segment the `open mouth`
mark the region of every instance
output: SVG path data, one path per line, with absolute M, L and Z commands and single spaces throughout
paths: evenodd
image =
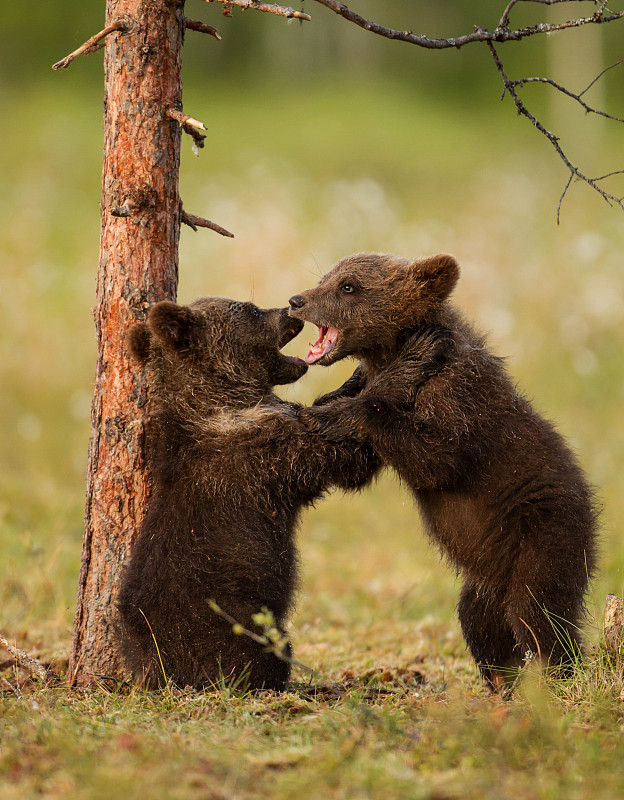
M 278 348 L 280 351 L 291 341 L 296 337 L 303 327 L 303 323 L 298 320 L 291 320 L 294 324 L 293 327 L 283 332 L 278 343 Z M 281 357 L 290 363 L 303 364 L 306 363 L 301 359 L 295 356 L 291 356 L 280 353 Z
M 319 326 L 319 337 L 316 343 L 310 343 L 310 349 L 305 359 L 307 364 L 314 364 L 330 353 L 334 348 L 336 344 L 339 332 L 337 329 L 332 327 Z

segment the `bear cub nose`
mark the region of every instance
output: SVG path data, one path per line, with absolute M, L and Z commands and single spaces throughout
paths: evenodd
M 295 295 L 289 299 L 289 303 L 292 309 L 299 309 L 304 306 L 306 302 L 304 298 L 300 295 Z

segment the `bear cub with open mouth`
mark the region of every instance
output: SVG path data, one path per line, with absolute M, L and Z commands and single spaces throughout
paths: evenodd
M 571 665 L 579 654 L 584 597 L 596 560 L 596 515 L 591 491 L 575 457 L 552 425 L 541 417 L 515 387 L 500 359 L 489 353 L 484 340 L 447 300 L 460 275 L 455 259 L 447 254 L 411 261 L 390 255 L 359 254 L 344 259 L 322 278 L 317 287 L 290 298 L 291 316 L 317 324 L 320 337 L 307 354 L 306 363 L 328 365 L 349 355 L 361 361 L 353 376 L 341 387 L 300 412 L 300 418 L 331 441 L 349 437 L 372 444 L 383 461 L 394 468 L 414 493 L 427 531 L 465 579 L 457 609 L 465 640 L 486 681 L 495 689 L 512 676 L 529 653 L 538 656 L 542 665 Z M 419 330 L 432 339 L 427 362 L 422 362 L 411 346 Z M 423 369 L 430 375 L 423 383 Z
M 150 310 L 146 322 L 135 325 L 129 333 L 129 349 L 146 370 L 152 412 L 148 429 L 147 458 L 152 478 L 152 491 L 145 518 L 125 569 L 118 604 L 122 657 L 134 677 L 153 687 L 172 681 L 179 686 L 205 687 L 241 681 L 248 689 L 283 689 L 289 679 L 290 665 L 245 635 L 235 635 L 231 624 L 211 610 L 210 599 L 246 628 L 261 634 L 251 618 L 265 606 L 272 612 L 280 633 L 291 609 L 297 578 L 297 559 L 294 537 L 299 511 L 334 485 L 355 490 L 371 479 L 380 464 L 370 445 L 345 438 L 340 443 L 328 442 L 311 431 L 297 418 L 297 405 L 280 400 L 272 391 L 274 385 L 295 382 L 308 368 L 302 360 L 284 355 L 279 350 L 301 330 L 303 323 L 288 316 L 286 309 L 263 310 L 250 303 L 205 297 L 186 307 L 163 301 Z

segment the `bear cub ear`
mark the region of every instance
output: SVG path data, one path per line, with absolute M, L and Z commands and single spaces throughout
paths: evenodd
M 154 336 L 160 340 L 162 344 L 173 349 L 181 349 L 200 344 L 205 328 L 205 321 L 203 315 L 185 306 L 181 306 L 169 301 L 163 301 L 153 306 L 148 314 L 147 325 Z
M 411 266 L 415 277 L 421 285 L 420 294 L 427 297 L 428 301 L 441 302 L 449 296 L 455 287 L 459 278 L 459 267 L 454 257 L 447 254 L 439 254 L 425 259 L 415 261 Z
M 131 354 L 138 362 L 142 364 L 146 363 L 149 357 L 151 348 L 151 334 L 146 324 L 143 322 L 136 324 L 126 332 L 126 344 Z

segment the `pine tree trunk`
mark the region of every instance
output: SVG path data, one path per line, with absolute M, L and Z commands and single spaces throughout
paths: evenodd
M 182 109 L 181 54 L 184 32 L 184 0 L 107 0 L 106 25 L 122 17 L 127 21 L 126 30 L 108 35 L 105 45 L 104 154 L 101 206 L 101 243 L 95 316 L 98 353 L 88 461 L 85 529 L 73 641 L 68 675 L 70 680 L 84 686 L 99 676 L 119 676 L 121 670 L 113 623 L 121 568 L 141 521 L 150 487 L 144 459 L 145 391 L 136 368 L 129 361 L 123 340 L 127 330 L 156 300 L 175 299 L 181 207 L 178 193 L 180 126 L 165 115 L 166 108 Z

